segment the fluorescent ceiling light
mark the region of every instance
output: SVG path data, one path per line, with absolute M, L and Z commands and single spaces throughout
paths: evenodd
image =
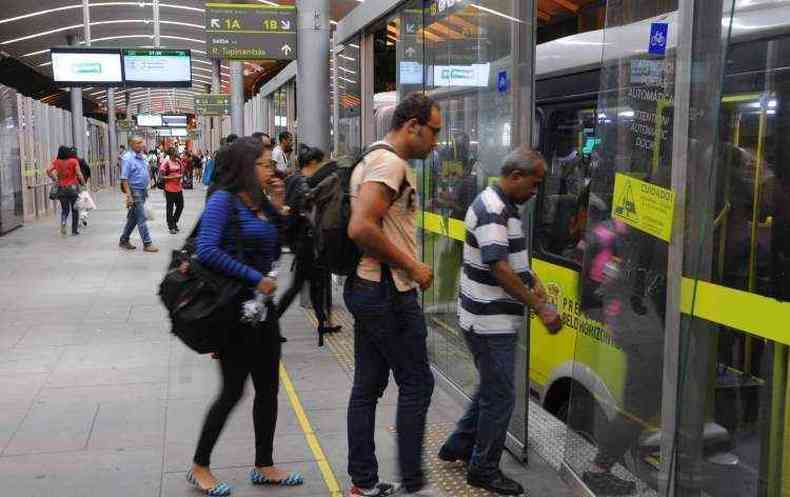
M 514 22 L 523 23 L 523 21 L 490 8 L 484 7 L 476 4 L 470 3 L 469 6 L 477 9 L 481 11 L 485 12 L 507 19 Z

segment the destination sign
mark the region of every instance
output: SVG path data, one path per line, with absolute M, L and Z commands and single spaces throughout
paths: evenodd
M 205 13 L 208 57 L 235 60 L 273 59 L 278 60 L 297 60 L 297 11 L 295 6 L 283 6 L 252 4 L 207 3 Z
M 202 95 L 194 97 L 194 103 L 195 113 L 206 116 L 223 116 L 231 114 L 231 96 L 224 94 L 218 94 L 214 95 Z

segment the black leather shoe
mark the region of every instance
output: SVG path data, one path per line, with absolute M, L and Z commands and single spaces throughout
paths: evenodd
M 471 453 L 464 454 L 451 451 L 444 444 L 440 450 L 438 454 L 439 459 L 446 462 L 450 462 L 461 461 L 468 463 L 471 458 Z
M 524 493 L 524 489 L 521 484 L 504 475 L 501 471 L 497 471 L 492 477 L 479 477 L 470 471 L 467 476 L 467 483 L 471 486 L 481 488 L 502 495 L 520 495 Z

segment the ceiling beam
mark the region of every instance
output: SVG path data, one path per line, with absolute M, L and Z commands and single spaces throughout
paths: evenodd
M 579 11 L 580 6 L 569 0 L 543 0 L 561 7 L 575 14 Z

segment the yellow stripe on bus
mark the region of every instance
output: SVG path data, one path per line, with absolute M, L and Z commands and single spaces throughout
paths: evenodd
M 786 326 L 790 321 L 790 303 L 781 302 L 771 298 L 699 280 L 696 284 L 696 296 L 693 315 L 708 321 L 790 346 L 790 332 L 786 332 Z M 427 231 L 460 241 L 465 240 L 465 227 L 463 221 L 427 212 L 422 212 L 420 225 Z M 682 283 L 682 291 L 681 312 L 688 315 L 692 312 L 692 297 L 695 286 L 695 280 L 684 277 Z M 545 261 L 541 261 L 550 266 L 561 268 Z

